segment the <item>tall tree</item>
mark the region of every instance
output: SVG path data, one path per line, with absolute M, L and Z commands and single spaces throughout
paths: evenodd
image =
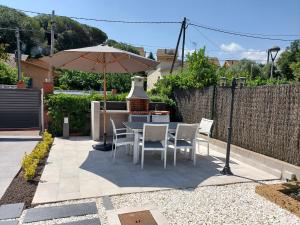
M 152 52 L 150 52 L 148 58 L 154 60 L 155 60 L 154 56 Z
M 296 78 L 297 76 L 297 63 L 299 63 L 300 61 L 300 40 L 295 40 L 297 41 L 293 41 L 289 47 L 281 54 L 277 62 L 278 67 L 283 77 L 289 80 L 292 80 Z

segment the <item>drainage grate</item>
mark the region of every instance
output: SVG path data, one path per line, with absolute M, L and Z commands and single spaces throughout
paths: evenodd
M 121 223 L 121 225 L 158 225 L 154 218 L 149 210 L 144 210 L 146 211 L 141 211 L 128 213 L 120 214 L 118 216 Z

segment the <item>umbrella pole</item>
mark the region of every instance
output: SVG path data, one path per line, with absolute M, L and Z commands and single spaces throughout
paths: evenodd
M 103 127 L 104 125 L 103 130 L 104 130 L 103 137 L 103 142 L 105 147 L 107 139 L 106 126 L 106 106 L 107 96 L 107 92 L 106 75 L 106 69 L 104 64 L 104 70 L 103 77 L 104 75 L 103 86 L 103 90 L 104 100 L 103 117 Z
M 103 74 L 103 94 L 104 98 L 103 115 L 103 144 L 99 144 L 93 145 L 93 148 L 96 150 L 104 151 L 108 151 L 112 150 L 112 144 L 108 144 L 107 141 L 106 124 L 107 112 L 106 112 L 107 94 L 107 90 L 106 73 L 106 69 L 105 58 L 104 56 Z

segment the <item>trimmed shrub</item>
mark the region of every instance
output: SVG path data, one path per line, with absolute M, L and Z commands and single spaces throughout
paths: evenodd
M 43 140 L 37 144 L 33 150 L 30 154 L 25 154 L 22 161 L 22 167 L 24 174 L 24 179 L 28 181 L 31 180 L 35 177 L 37 167 L 38 167 L 39 162 L 47 156 L 48 152 L 53 141 L 52 135 L 46 131 L 45 131 L 43 135 Z
M 103 95 L 96 94 L 79 96 L 80 95 L 60 94 L 51 94 L 46 96 L 46 100 L 45 100 L 51 121 L 49 124 L 49 131 L 53 134 L 57 136 L 61 136 L 62 134 L 63 119 L 65 116 L 69 117 L 70 133 L 79 133 L 83 135 L 88 135 L 90 131 L 89 129 L 90 119 L 90 109 L 91 101 L 103 101 Z M 167 104 L 170 109 L 173 109 L 175 105 L 175 102 L 166 96 L 150 95 L 151 102 L 163 102 Z M 107 98 L 108 101 L 126 101 L 127 92 L 122 94 L 114 95 L 108 95 Z

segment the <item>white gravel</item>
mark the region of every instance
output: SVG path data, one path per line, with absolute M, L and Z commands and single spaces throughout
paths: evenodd
M 274 204 L 255 193 L 255 187 L 258 183 L 242 183 L 223 186 L 214 186 L 200 187 L 196 189 L 172 190 L 128 194 L 115 196 L 110 197 L 116 209 L 127 207 L 135 207 L 147 205 L 154 205 L 166 218 L 169 222 L 169 225 L 206 225 L 211 224 L 215 225 L 222 224 L 248 224 L 254 225 L 257 224 L 261 225 L 265 224 L 300 225 L 300 218 Z M 80 217 L 60 219 L 36 223 L 32 223 L 32 225 L 53 224 L 59 224 L 65 222 L 80 220 L 91 218 L 99 217 L 102 225 L 108 225 L 105 209 L 102 203 L 102 198 L 96 199 L 88 199 L 76 201 L 68 201 L 40 206 L 39 207 L 96 201 L 99 213 L 98 215 L 92 215 Z M 27 225 L 31 225 L 29 222 Z
M 300 224 L 300 219 L 294 215 L 267 200 L 255 193 L 255 187 L 258 183 L 245 183 L 243 184 L 238 184 L 222 186 L 215 186 L 201 187 L 196 189 L 163 191 L 156 192 L 140 193 L 112 197 L 112 201 L 115 208 L 119 208 L 137 206 L 141 206 L 145 204 L 151 204 L 156 206 L 159 210 L 167 219 L 170 225 L 177 225 L 224 224 L 260 224 L 272 224 L 293 225 Z

